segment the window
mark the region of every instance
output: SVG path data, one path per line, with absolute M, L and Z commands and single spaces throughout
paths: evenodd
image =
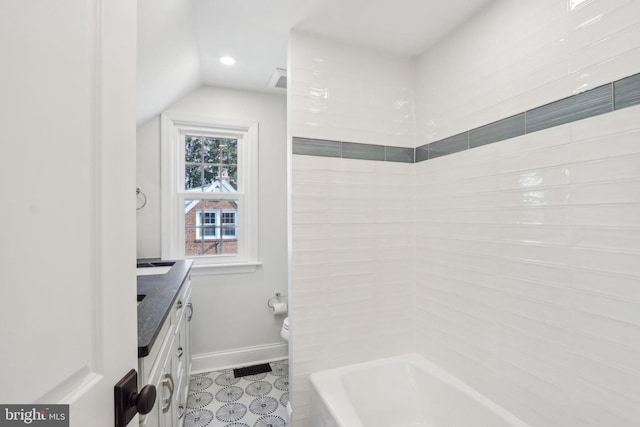
M 222 222 L 222 226 L 223 238 L 237 238 L 237 211 L 223 211 L 221 217 Z
M 257 264 L 257 123 L 233 123 L 174 114 L 162 114 L 162 193 L 163 197 L 162 224 L 163 233 L 162 258 L 193 258 L 197 265 L 224 265 Z
M 220 229 L 222 232 L 222 239 L 229 239 L 237 238 L 237 210 L 224 211 L 214 210 L 200 210 L 195 211 L 196 222 L 195 227 L 197 240 L 203 239 L 216 239 L 220 238 Z
M 219 218 L 219 211 L 212 211 L 196 210 L 196 240 L 209 239 L 215 239 L 219 238 L 219 223 L 216 218 Z

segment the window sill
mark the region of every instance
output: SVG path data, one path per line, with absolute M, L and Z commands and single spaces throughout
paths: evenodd
M 192 276 L 196 277 L 201 276 L 219 275 L 228 274 L 241 274 L 254 273 L 262 264 L 258 262 L 249 262 L 251 263 L 223 264 L 194 264 L 192 268 Z

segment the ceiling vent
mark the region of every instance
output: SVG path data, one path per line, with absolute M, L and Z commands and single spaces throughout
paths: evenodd
M 268 87 L 273 88 L 287 89 L 287 69 L 276 68 L 269 82 Z

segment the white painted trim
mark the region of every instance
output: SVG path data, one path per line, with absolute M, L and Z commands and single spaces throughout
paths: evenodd
M 234 121 L 206 116 L 180 113 L 166 112 L 161 115 L 161 236 L 161 255 L 163 259 L 184 259 L 184 211 L 178 208 L 180 198 L 190 197 L 197 198 L 204 198 L 203 194 L 178 193 L 178 184 L 181 171 L 175 171 L 181 151 L 178 140 L 185 131 L 206 135 L 211 134 L 229 133 L 239 140 L 238 151 L 239 162 L 238 169 L 240 187 L 238 193 L 215 193 L 217 199 L 236 199 L 238 204 L 237 222 L 240 234 L 239 241 L 240 248 L 238 255 L 233 257 L 236 262 L 230 262 L 224 258 L 206 257 L 194 257 L 194 265 L 236 264 L 259 264 L 258 230 L 258 188 L 259 124 L 255 121 Z
M 105 377 L 97 372 L 91 371 L 88 366 L 84 366 L 76 372 L 71 374 L 54 388 L 38 398 L 35 403 L 43 404 L 52 403 L 62 404 L 75 402 L 81 398 L 100 382 Z
M 177 181 L 175 172 L 173 170 L 176 163 L 178 154 L 176 148 L 177 144 L 170 143 L 178 139 L 179 135 L 172 116 L 165 114 L 161 114 L 161 161 L 160 165 L 161 187 L 161 253 L 163 258 L 170 259 L 175 259 L 180 258 L 175 251 L 174 237 L 169 237 L 177 235 L 179 225 L 177 216 L 177 212 L 173 205 L 172 200 L 167 200 L 166 194 L 177 194 Z
M 192 373 L 198 373 L 263 363 L 288 358 L 288 344 L 283 342 L 259 346 L 242 348 L 226 351 L 192 355 Z
M 254 273 L 258 268 L 262 266 L 262 263 L 230 263 L 228 264 L 214 264 L 208 265 L 206 264 L 194 265 L 191 271 L 193 277 L 229 274 L 250 273 Z

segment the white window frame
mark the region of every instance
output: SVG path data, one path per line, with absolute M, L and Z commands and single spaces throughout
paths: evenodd
M 219 229 L 222 235 L 222 239 L 237 239 L 238 235 L 238 214 L 237 210 L 225 209 L 219 210 Z M 225 236 L 224 232 L 225 226 L 232 223 L 225 223 L 221 221 L 225 213 L 234 213 L 234 234 Z
M 220 225 L 220 210 L 216 209 L 196 209 L 196 239 L 200 240 L 204 238 L 204 240 L 210 240 L 219 239 Z M 200 216 L 200 213 L 204 214 L 209 213 L 215 213 L 215 223 L 213 223 L 215 234 L 213 235 L 203 235 L 204 230 L 203 226 L 208 225 L 212 225 L 208 223 L 203 224 Z
M 196 209 L 196 239 L 203 239 L 203 235 L 202 233 L 204 230 L 203 226 L 210 225 L 214 225 L 215 235 L 204 235 L 204 240 L 223 239 L 237 239 L 238 214 L 236 210 L 226 209 Z M 223 214 L 233 213 L 234 217 L 233 227 L 234 233 L 233 235 L 224 235 L 224 228 L 232 223 L 222 223 Z M 203 224 L 199 213 L 215 213 L 215 223 L 211 224 Z
M 162 233 L 161 248 L 163 259 L 185 259 L 185 224 L 184 201 L 201 199 L 230 200 L 237 200 L 238 207 L 236 214 L 238 250 L 237 255 L 224 255 L 188 257 L 194 260 L 194 270 L 201 269 L 202 274 L 245 272 L 254 271 L 259 264 L 258 253 L 258 122 L 240 122 L 189 114 L 167 112 L 161 115 L 161 229 Z M 238 139 L 238 191 L 234 193 L 217 192 L 209 193 L 186 192 L 181 185 L 184 181 L 184 138 L 186 134 Z

